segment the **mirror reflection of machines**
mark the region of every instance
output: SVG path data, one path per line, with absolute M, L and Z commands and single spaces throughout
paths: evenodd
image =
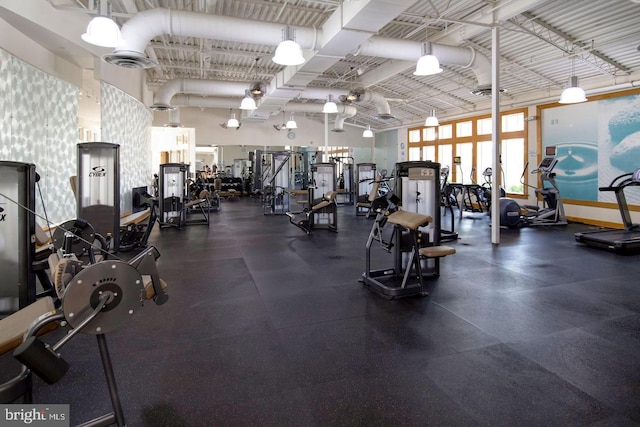
M 158 182 L 159 206 L 158 221 L 161 228 L 171 226 L 181 228 L 184 222 L 184 209 L 185 185 L 188 166 L 180 163 L 168 163 L 166 164 L 161 164 Z
M 634 224 L 632 221 L 625 193 L 625 189 L 631 187 L 640 186 L 640 168 L 634 172 L 623 174 L 615 178 L 608 186 L 598 188 L 602 192 L 614 192 L 622 219 L 624 229 L 616 229 L 580 232 L 575 234 L 575 238 L 577 242 L 586 244 L 588 246 L 609 250 L 618 253 L 635 253 L 640 251 L 640 224 Z
M 364 215 L 368 215 L 372 202 L 378 195 L 378 185 L 374 185 L 374 181 L 376 180 L 376 163 L 358 163 L 356 166 L 355 200 L 356 214 L 357 216 Z

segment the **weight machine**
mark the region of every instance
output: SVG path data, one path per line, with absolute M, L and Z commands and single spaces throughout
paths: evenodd
M 0 315 L 12 313 L 36 301 L 36 278 L 31 265 L 35 260 L 35 194 L 36 176 L 35 165 L 26 163 L 0 161 L 0 274 L 2 278 L 0 285 Z M 26 209 L 19 207 L 23 205 Z
M 77 143 L 78 153 L 77 208 L 77 217 L 85 220 L 92 225 L 96 232 L 105 237 L 112 236 L 112 250 L 118 253 L 120 241 L 120 190 L 119 145 L 105 142 Z
M 373 201 L 371 209 L 376 212 L 376 217 L 366 244 L 365 270 L 361 280 L 363 284 L 373 291 L 388 298 L 392 298 L 418 295 L 423 296 L 429 295 L 424 286 L 423 277 L 439 277 L 439 261 L 441 257 L 455 253 L 455 249 L 440 245 L 440 167 L 439 163 L 417 161 L 396 163 L 395 191 L 386 194 Z M 393 254 L 393 265 L 387 268 L 371 270 L 371 251 L 374 241 L 379 241 L 384 249 Z M 391 236 L 385 240 L 382 235 L 384 226 L 388 223 L 393 225 Z
M 374 182 L 376 178 L 376 164 L 372 163 L 360 163 L 356 165 L 356 174 L 355 197 L 356 215 L 368 215 L 371 206 L 371 202 L 377 197 L 377 184 L 374 189 Z
M 337 220 L 337 206 L 335 202 L 336 191 L 335 170 L 335 163 L 315 163 L 311 165 L 311 185 L 309 189 L 309 206 L 313 207 L 327 200 L 330 202 L 319 209 L 314 209 L 311 221 L 312 228 L 327 228 L 332 231 L 337 232 L 338 223 Z
M 158 184 L 159 207 L 158 220 L 161 228 L 170 226 L 181 228 L 186 225 L 200 224 L 209 226 L 211 205 L 208 190 L 204 190 L 190 199 L 188 195 L 187 181 L 188 165 L 180 163 L 169 163 L 160 165 Z M 189 216 L 194 214 L 201 216 L 198 218 L 190 218 Z
M 336 189 L 338 196 L 342 196 L 343 200 L 341 204 L 348 205 L 352 205 L 354 202 L 354 193 L 353 189 L 354 185 L 353 168 L 353 157 L 331 157 L 336 166 L 336 175 L 337 189 Z

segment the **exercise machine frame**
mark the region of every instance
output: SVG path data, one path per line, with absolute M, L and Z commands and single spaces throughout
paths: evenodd
M 625 188 L 635 186 L 640 186 L 640 168 L 635 171 L 630 173 L 623 174 L 613 179 L 611 183 L 605 187 L 600 187 L 598 191 L 607 192 L 614 192 L 622 219 L 623 229 L 615 229 L 581 232 L 575 233 L 575 238 L 577 242 L 582 243 L 588 246 L 609 250 L 617 253 L 624 254 L 635 253 L 640 251 L 640 224 L 634 224 L 630 214 L 625 193 Z

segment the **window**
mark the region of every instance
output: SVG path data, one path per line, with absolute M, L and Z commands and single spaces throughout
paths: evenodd
M 420 131 L 419 129 L 417 130 L 410 130 L 408 139 L 409 143 L 421 142 L 420 141 Z
M 504 172 L 503 180 L 503 184 L 507 193 L 524 194 L 524 190 L 521 178 L 524 168 L 524 158 L 525 154 L 524 147 L 524 138 L 517 138 L 503 140 L 501 145 L 502 167 Z
M 428 127 L 423 129 L 423 140 L 426 141 L 435 141 L 437 136 L 436 133 L 436 128 L 434 127 Z
M 514 114 L 502 115 L 502 127 L 501 132 L 509 132 L 524 131 L 524 113 L 516 113 Z
M 491 135 L 492 133 L 492 119 L 490 118 L 484 118 L 486 119 L 481 119 L 477 121 L 477 134 L 480 135 Z
M 438 128 L 424 127 L 409 130 L 409 160 L 433 160 L 450 169 L 450 181 L 455 182 L 483 184 L 486 180 L 482 173 L 493 164 L 492 133 L 492 118 L 486 115 L 442 124 Z M 501 169 L 501 184 L 510 196 L 525 195 L 527 188 L 520 180 L 526 159 L 527 133 L 525 117 L 527 109 L 520 109 L 501 114 Z M 460 165 L 453 165 L 453 156 L 460 157 Z M 529 177 L 525 176 L 525 185 Z
M 412 161 L 416 161 L 421 160 L 420 156 L 421 152 L 420 147 L 418 146 L 414 147 L 409 147 L 409 160 Z
M 441 139 L 451 139 L 453 136 L 453 126 L 450 124 L 445 124 L 447 125 L 443 125 L 439 126 L 438 134 L 438 138 Z
M 430 145 L 426 146 L 423 146 L 422 156 L 422 160 L 435 161 L 436 158 L 435 153 L 435 145 Z
M 467 121 L 465 122 L 460 122 L 456 124 L 456 135 L 458 138 L 472 136 L 473 132 L 473 130 L 472 121 Z

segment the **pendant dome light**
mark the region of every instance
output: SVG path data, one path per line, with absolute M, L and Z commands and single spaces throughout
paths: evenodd
M 227 122 L 227 127 L 230 128 L 238 128 L 239 126 L 239 122 L 236 117 L 236 115 L 231 109 L 230 117 L 228 121 Z
M 272 61 L 278 64 L 287 66 L 294 65 L 300 65 L 304 63 L 305 59 L 303 55 L 302 49 L 299 44 L 295 42 L 295 29 L 294 29 L 287 25 L 283 30 L 283 40 L 277 47 Z
M 326 102 L 323 107 L 323 113 L 333 114 L 338 113 L 338 109 L 336 104 L 333 99 L 333 95 L 329 94 Z
M 294 114 L 293 111 L 290 115 L 289 119 L 286 124 L 286 129 L 297 129 L 297 124 L 294 118 Z
M 239 108 L 242 110 L 253 110 L 257 109 L 256 103 L 254 99 L 251 95 L 250 90 L 246 90 L 245 92 L 245 96 L 242 100 L 241 104 Z
M 580 88 L 578 82 L 578 78 L 575 74 L 575 62 L 574 64 L 575 58 L 572 58 L 571 63 L 571 75 L 569 79 L 569 84 L 567 88 L 563 91 L 560 98 L 559 103 L 564 104 L 571 104 L 585 102 L 587 101 L 584 90 Z
M 439 126 L 439 121 L 436 115 L 436 114 L 435 110 L 431 110 L 430 113 L 425 122 L 425 126 L 428 127 L 435 127 Z
M 433 75 L 442 72 L 443 70 L 440 66 L 439 60 L 436 56 L 432 54 L 432 44 L 428 40 L 428 25 L 426 25 L 425 43 L 422 44 L 422 55 L 417 62 L 416 69 L 413 74 L 417 76 L 424 76 Z
M 366 129 L 363 132 L 362 137 L 367 138 L 373 138 L 374 136 L 373 132 L 370 125 L 367 125 Z
M 111 3 L 107 0 L 99 0 L 99 6 L 98 15 L 93 18 L 88 25 L 85 33 L 81 35 L 82 40 L 93 45 L 104 47 L 115 48 L 121 42 L 121 34 L 120 29 L 117 24 L 111 17 Z

